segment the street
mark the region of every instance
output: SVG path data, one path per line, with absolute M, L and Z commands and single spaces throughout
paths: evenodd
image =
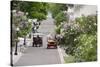
M 60 55 L 59 57 L 58 49 L 47 49 L 47 42 L 46 37 L 48 33 L 54 33 L 54 29 L 55 27 L 53 21 L 53 19 L 49 17 L 48 16 L 47 20 L 43 20 L 41 25 L 40 26 L 38 30 L 38 32 L 40 32 L 44 34 L 43 39 L 43 46 L 41 47 L 33 47 L 31 46 L 27 48 L 24 52 L 24 53 L 20 58 L 14 65 L 15 66 L 23 66 L 38 65 L 53 64 L 60 64 L 61 62 Z
M 59 54 L 57 50 L 58 49 L 50 49 L 35 47 L 29 47 L 24 53 L 24 55 L 19 59 L 17 63 L 14 64 L 14 66 L 24 66 L 37 65 L 50 64 L 60 64 L 61 63 L 60 60 Z

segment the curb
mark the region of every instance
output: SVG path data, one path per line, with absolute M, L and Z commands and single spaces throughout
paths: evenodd
M 61 63 L 62 64 L 64 64 L 64 60 L 62 52 L 62 50 L 58 45 L 58 52 L 60 57 Z

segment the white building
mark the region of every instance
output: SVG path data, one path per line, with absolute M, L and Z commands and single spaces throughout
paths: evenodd
M 76 18 L 82 16 L 82 15 L 86 16 L 91 15 L 96 15 L 97 13 L 97 6 L 95 5 L 75 5 L 72 7 L 68 7 L 68 9 L 67 13 L 69 16 L 69 20 L 72 21 Z
M 95 5 L 75 5 L 74 8 L 74 15 L 75 19 L 77 17 L 83 16 L 82 15 L 86 16 L 91 15 L 96 15 L 97 13 L 97 6 Z

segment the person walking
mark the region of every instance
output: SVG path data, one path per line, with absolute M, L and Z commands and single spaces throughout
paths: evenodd
M 37 45 L 39 45 L 39 47 L 42 46 L 42 39 L 43 38 L 39 37 L 39 35 L 37 35 Z
M 33 36 L 33 47 L 37 46 L 37 42 L 36 37 Z

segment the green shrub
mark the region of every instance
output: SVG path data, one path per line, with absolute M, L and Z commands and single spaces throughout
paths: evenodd
M 96 61 L 97 59 L 97 36 L 95 35 L 85 34 L 81 34 L 78 38 L 77 36 L 78 43 L 75 50 L 74 49 L 74 54 L 76 58 L 80 58 L 82 62 L 83 61 Z
M 66 30 L 65 33 L 65 34 L 62 40 L 62 44 L 66 46 L 67 48 L 66 49 L 66 53 L 71 55 L 75 56 L 76 60 L 76 62 L 81 61 L 96 61 L 97 59 L 97 17 L 95 16 L 85 16 L 87 17 L 83 16 L 81 17 L 76 19 L 76 23 L 73 25 L 69 27 L 70 28 Z M 78 24 L 80 28 L 79 27 L 80 30 L 77 29 L 79 28 L 74 29 L 76 28 L 71 28 L 76 24 Z

